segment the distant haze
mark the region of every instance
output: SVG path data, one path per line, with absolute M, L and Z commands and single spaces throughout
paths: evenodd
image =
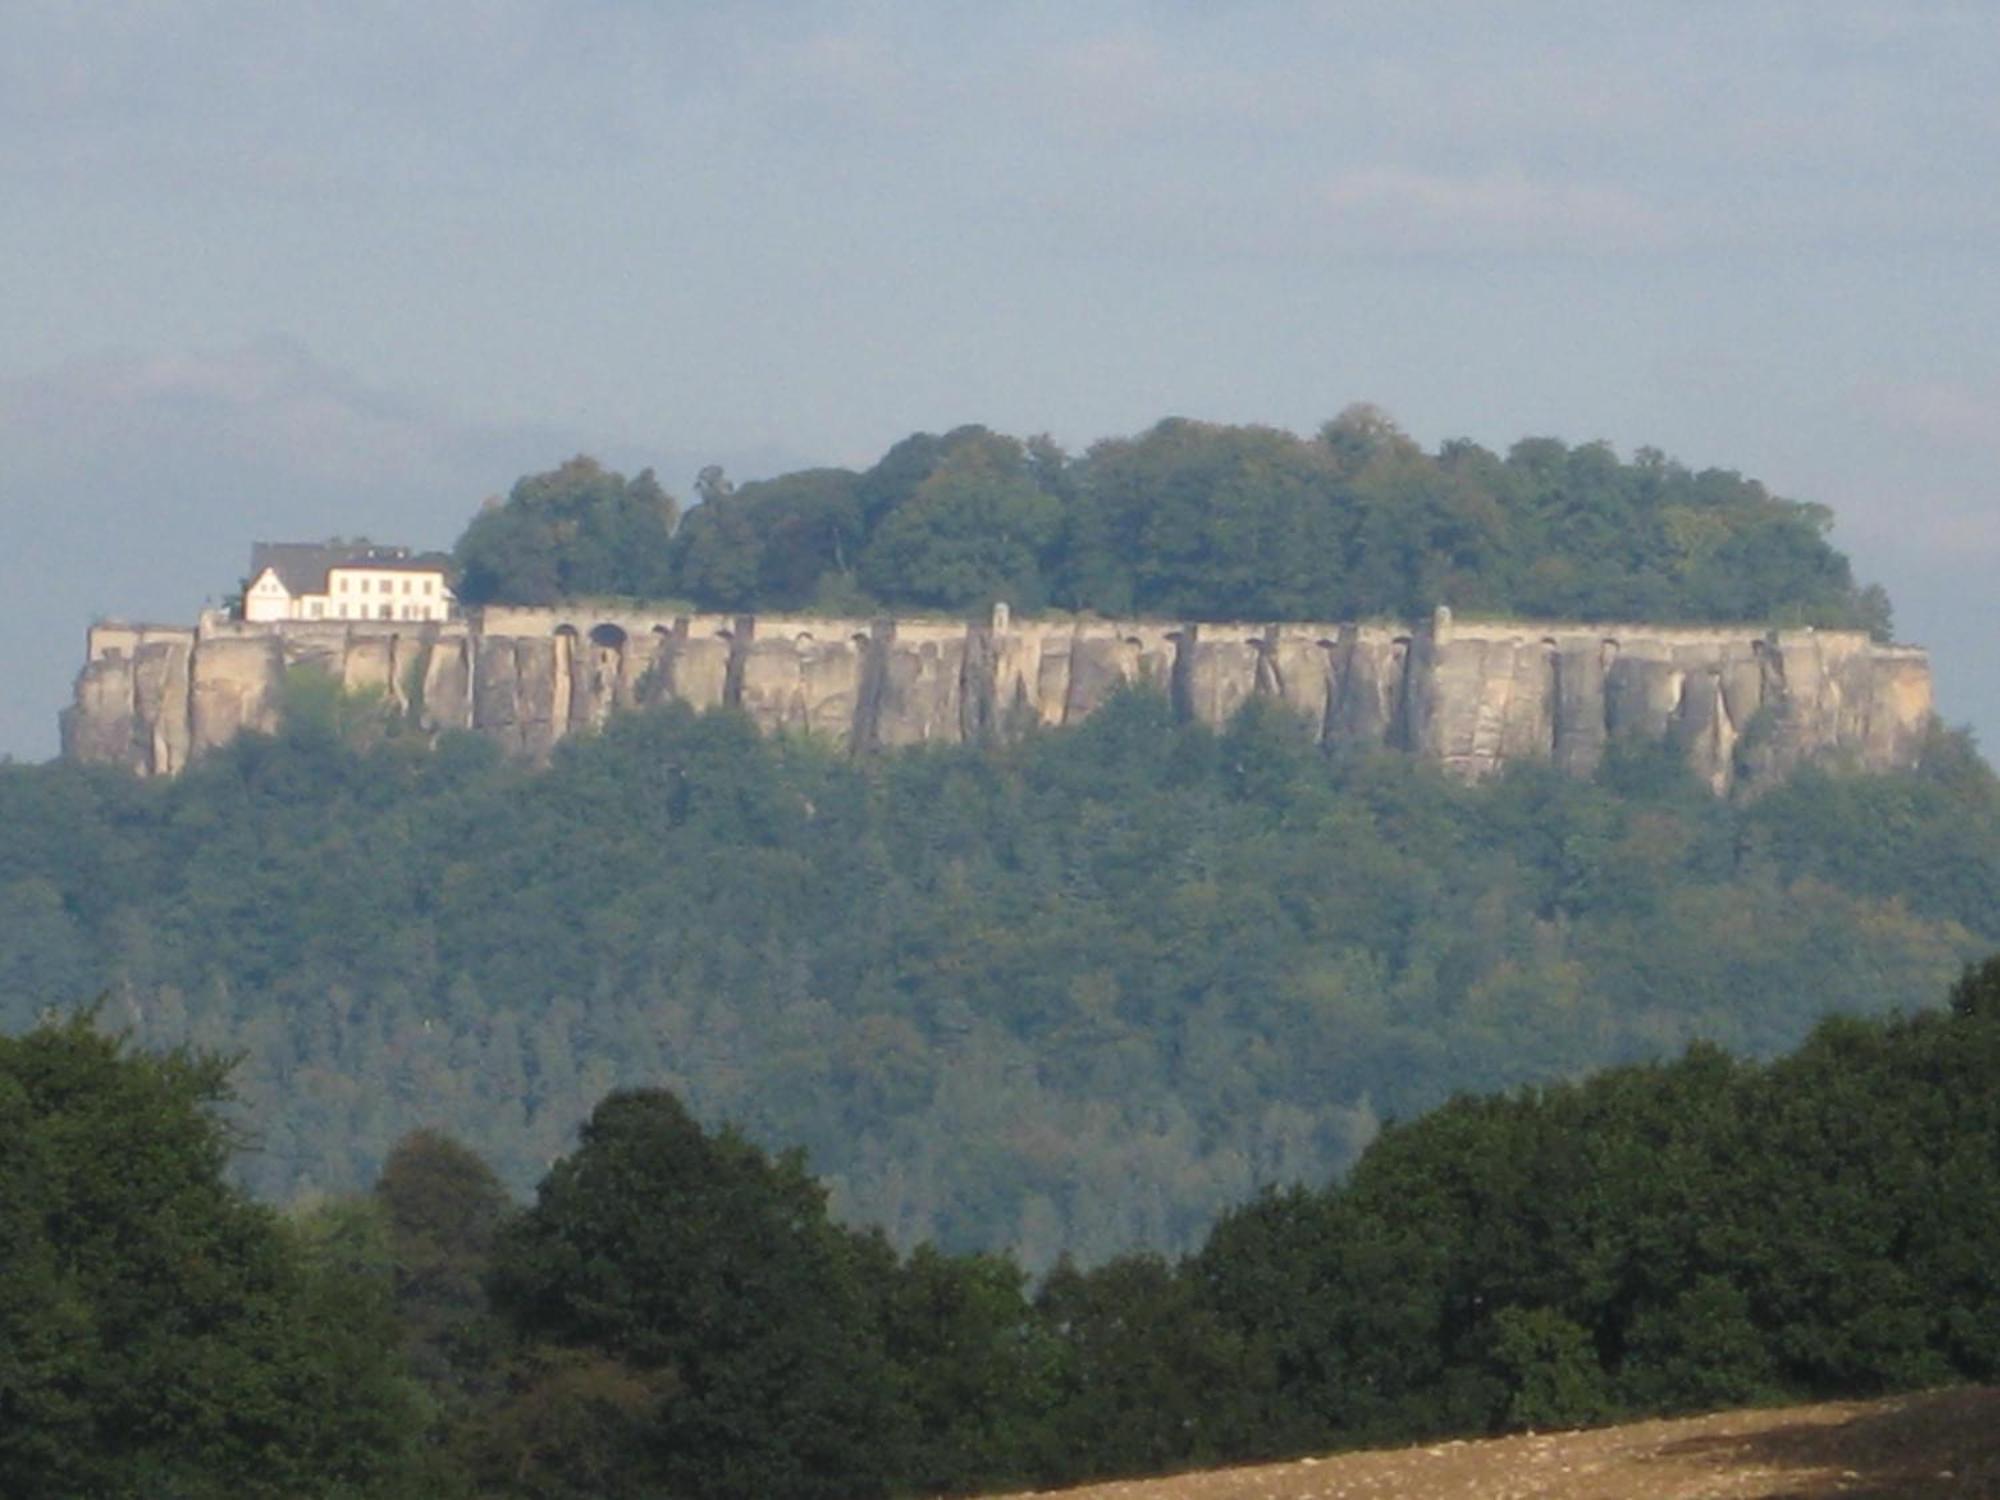
M 2000 465 L 2000 15 L 1988 4 L 1589 5 L 1581 3 L 845 4 L 720 7 L 622 1 L 26 3 L 0 12 L 0 633 L 9 661 L 0 755 L 47 757 L 87 622 L 98 613 L 180 620 L 235 587 L 253 540 L 353 535 L 445 546 L 484 496 L 582 450 L 687 494 L 697 468 L 718 461 L 739 478 L 817 462 L 866 464 L 908 432 L 974 422 L 1078 445 L 1174 414 L 1309 429 L 1354 400 L 1380 403 L 1426 446 L 1460 435 L 1500 448 L 1529 433 L 1661 448 L 1692 466 L 1729 466 L 1838 513 L 1837 541 L 1897 600 L 1899 633 L 1933 647 L 1944 716 L 2000 738 L 2000 525 L 1993 474 Z

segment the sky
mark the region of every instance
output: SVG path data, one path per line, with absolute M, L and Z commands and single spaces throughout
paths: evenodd
M 681 496 L 711 461 L 739 480 L 812 463 L 867 464 L 901 436 L 974 422 L 1079 448 L 1172 415 L 1310 429 L 1354 401 L 1377 403 L 1425 446 L 1465 436 L 1499 449 L 1528 434 L 1660 448 L 1692 466 L 1732 468 L 1836 512 L 1835 541 L 1896 599 L 1899 635 L 1932 647 L 1942 716 L 2000 746 L 2000 3 L 1293 0 L 676 4 L 669 0 L 142 0 L 0 0 L 0 757 L 46 759 L 92 618 L 183 620 L 236 587 L 253 541 L 351 536 L 448 546 L 483 498 L 581 451 L 628 471 L 650 465 Z

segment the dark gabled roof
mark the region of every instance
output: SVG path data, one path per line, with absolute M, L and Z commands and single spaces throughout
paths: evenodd
M 353 549 L 322 544 L 296 543 L 260 543 L 253 544 L 249 576 L 253 582 L 268 569 L 275 572 L 287 590 L 294 595 L 325 593 L 329 570 Z
M 267 568 L 274 571 L 292 596 L 328 593 L 328 576 L 333 567 L 361 566 L 388 571 L 441 572 L 449 576 L 453 568 L 450 555 L 435 551 L 412 555 L 408 548 L 361 543 L 258 543 L 253 545 L 249 577 L 254 582 Z

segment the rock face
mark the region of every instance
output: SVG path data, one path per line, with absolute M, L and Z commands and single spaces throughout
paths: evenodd
M 1930 666 L 1922 649 L 1878 644 L 1860 632 L 1453 620 L 1445 609 L 1420 626 L 1013 619 L 1002 605 L 990 621 L 667 615 L 585 603 L 547 609 L 490 608 L 457 622 L 243 623 L 209 615 L 195 628 L 99 624 L 62 725 L 66 756 L 166 776 L 241 732 L 276 727 L 286 672 L 317 668 L 352 691 L 374 691 L 429 732 L 468 728 L 494 737 L 510 755 L 541 759 L 565 736 L 599 727 L 617 711 L 667 702 L 739 708 L 768 732 L 812 734 L 857 750 L 930 742 L 986 741 L 1080 721 L 1123 684 L 1150 683 L 1169 695 L 1179 715 L 1219 726 L 1252 697 L 1271 698 L 1297 713 L 1323 745 L 1400 748 L 1474 781 L 1515 762 L 1545 762 L 1584 776 L 1618 739 L 1670 742 L 1719 794 L 1827 755 L 1879 770 L 1912 764 L 1932 713 Z

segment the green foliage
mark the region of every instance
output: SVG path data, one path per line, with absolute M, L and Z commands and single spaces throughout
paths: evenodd
M 456 545 L 459 599 L 469 604 L 496 602 L 539 605 L 570 597 L 614 595 L 660 597 L 671 592 L 668 551 L 679 508 L 647 469 L 629 480 L 580 455 L 551 472 L 522 478 L 503 504 L 491 505 L 474 518 Z
M 700 1451 L 672 1493 L 789 1493 L 793 1479 L 701 1447 L 673 1415 L 713 1385 L 698 1372 L 720 1350 L 784 1336 L 801 1282 L 821 1280 L 870 1355 L 844 1354 L 851 1388 L 889 1377 L 888 1400 L 850 1399 L 849 1492 L 951 1493 L 1137 1474 L 1434 1436 L 1560 1426 L 1753 1401 L 1868 1394 L 1992 1376 L 2000 1359 L 2000 1283 L 1985 1254 L 2000 1226 L 2000 1107 L 1982 1083 L 2000 1061 L 2000 1024 L 1978 1002 L 1912 1019 L 1826 1021 L 1793 1056 L 1756 1066 L 1698 1046 L 1673 1063 L 1613 1069 L 1577 1084 L 1467 1097 L 1383 1133 L 1344 1183 L 1267 1192 L 1223 1217 L 1188 1259 L 1124 1255 L 1088 1271 L 1061 1260 L 1029 1303 L 1017 1268 L 993 1255 L 948 1256 L 925 1246 L 899 1264 L 878 1240 L 842 1236 L 825 1224 L 809 1184 L 727 1133 L 710 1137 L 664 1096 L 614 1096 L 593 1120 L 582 1151 L 553 1170 L 524 1234 L 504 1256 L 499 1292 L 525 1333 L 570 1344 L 533 1399 L 503 1403 L 514 1433 L 500 1445 L 520 1462 L 508 1494 L 572 1494 L 583 1486 L 523 1481 L 559 1464 L 613 1494 L 639 1493 L 647 1454 Z M 810 1387 L 808 1354 L 764 1385 L 776 1430 L 791 1424 L 792 1378 Z M 1999 957 L 1966 975 L 1959 997 L 2000 987 Z M 759 1202 L 788 1201 L 775 1228 Z M 711 1259 L 742 1270 L 718 1280 Z
M 376 686 L 351 691 L 322 667 L 302 664 L 287 667 L 279 686 L 279 715 L 293 739 L 335 741 L 363 750 L 404 730 L 416 715 L 400 715 L 384 690 Z
M 881 1224 L 898 1247 L 1013 1248 L 1038 1273 L 1065 1250 L 1086 1265 L 1135 1248 L 1183 1251 L 1262 1183 L 1320 1182 L 1352 1163 L 1383 1115 L 1410 1119 L 1461 1089 L 1496 1089 L 1673 1052 L 1699 1035 L 1755 1057 L 1794 1046 L 1820 1015 L 1935 1004 L 1970 955 L 2000 943 L 2000 829 L 1987 771 L 1962 760 L 1911 776 L 1807 775 L 1746 805 L 1717 801 L 1666 758 L 1615 754 L 1596 783 L 1525 769 L 1471 789 L 1402 758 L 1323 758 L 1281 711 L 1260 702 L 1220 734 L 1177 722 L 1159 694 L 1121 694 L 1079 728 L 998 750 L 931 747 L 856 762 L 811 744 L 762 737 L 736 715 L 623 715 L 541 771 L 502 763 L 485 740 L 457 736 L 426 757 L 393 738 L 369 746 L 292 725 L 276 740 L 250 736 L 163 784 L 62 765 L 0 769 L 0 1026 L 28 1027 L 51 994 L 108 990 L 141 1043 L 241 1048 L 238 1115 L 260 1144 L 234 1171 L 270 1197 L 365 1191 L 402 1135 L 421 1124 L 449 1132 L 526 1193 L 598 1098 L 616 1087 L 671 1087 L 701 1120 L 736 1119 L 757 1142 L 802 1144 L 846 1219 Z
M 1673 1063 L 1617 1068 L 1576 1083 L 1457 1099 L 1378 1138 L 1344 1183 L 1266 1192 L 1223 1217 L 1194 1256 L 1124 1255 L 1088 1271 L 1061 1260 L 1032 1297 L 1011 1258 L 920 1249 L 900 1260 L 881 1237 L 838 1228 L 797 1153 L 773 1159 L 730 1128 L 710 1132 L 665 1091 L 618 1091 L 605 1098 L 524 1213 L 511 1212 L 483 1163 L 434 1131 L 400 1141 L 369 1199 L 317 1200 L 281 1224 L 219 1181 L 228 1140 L 212 1113 L 227 1069 L 200 1055 L 132 1056 L 81 1019 L 0 1043 L 0 1465 L 9 1495 L 486 1495 L 498 1500 L 966 1493 L 1282 1456 L 1344 1446 L 1662 1414 L 1732 1402 L 1875 1394 L 2000 1375 L 2000 1104 L 1988 1084 L 2000 1062 L 2000 956 L 1964 973 L 1947 1012 L 1822 1023 L 1793 1055 L 1759 1066 L 1698 1046 Z M 434 1403 L 422 1453 L 409 1389 L 390 1358 L 397 1323 Z
M 1046 607 L 1194 619 L 1325 620 L 1426 614 L 1437 605 L 1550 618 L 1753 621 L 1890 630 L 1888 599 L 1879 588 L 1856 588 L 1846 559 L 1828 545 L 1826 510 L 1780 499 L 1730 471 L 1691 471 L 1649 448 L 1623 462 L 1605 445 L 1524 439 L 1503 458 L 1461 439 L 1426 455 L 1375 408 L 1354 407 L 1307 439 L 1277 429 L 1169 419 L 1134 437 L 1102 440 L 1074 459 L 1043 436 L 1022 441 L 975 426 L 903 439 L 869 470 L 811 469 L 735 488 L 713 472 L 668 550 L 656 516 L 673 510 L 655 490 L 635 501 L 586 459 L 521 483 L 506 506 L 477 516 L 459 547 L 465 599 L 544 603 L 567 591 L 685 597 L 715 610 L 966 610 L 1004 598 L 1023 611 Z
M 1053 1459 L 1044 1430 L 1057 1397 L 1053 1371 L 1061 1357 L 1061 1342 L 1039 1317 L 1026 1293 L 1026 1276 L 1010 1258 L 989 1254 L 948 1256 L 925 1244 L 879 1279 L 884 1290 L 880 1314 L 887 1354 L 895 1372 L 907 1451 L 897 1468 L 905 1486 L 927 1493 L 966 1493 L 1003 1484 L 1025 1484 L 1046 1471 Z
M 1460 1100 L 1379 1138 L 1344 1185 L 1267 1197 L 1225 1218 L 1182 1272 L 1196 1299 L 1183 1327 L 1210 1315 L 1212 1348 L 1242 1354 L 1213 1384 L 1237 1407 L 1232 1450 L 1267 1454 L 1443 1433 L 1557 1425 L 1762 1400 L 1867 1394 L 1990 1377 L 2000 1353 L 2000 1285 L 1979 1250 L 2000 1228 L 2000 1110 L 1983 1081 L 2000 1058 L 2000 1028 L 1979 1003 L 1909 1019 L 1827 1021 L 1796 1054 L 1759 1068 L 1698 1048 L 1674 1064 L 1612 1070 L 1579 1085 Z M 1959 998 L 2000 986 L 2000 960 L 1990 960 L 1959 985 Z M 1191 1435 L 1170 1463 L 1206 1452 Z M 1156 1307 L 1187 1293 L 1160 1289 Z
M 674 576 L 681 591 L 705 609 L 804 610 L 817 604 L 840 582 L 850 580 L 863 535 L 856 476 L 845 470 L 815 468 L 714 495 L 688 514 L 673 542 Z
M 532 1209 L 507 1228 L 495 1257 L 495 1302 L 523 1331 L 544 1342 L 603 1353 L 666 1387 L 648 1413 L 646 1472 L 665 1492 L 688 1496 L 860 1496 L 884 1491 L 894 1457 L 880 1441 L 894 1403 L 888 1364 L 858 1274 L 859 1250 L 826 1217 L 823 1195 L 794 1155 L 775 1162 L 731 1131 L 710 1136 L 665 1092 L 614 1093 L 592 1112 L 577 1152 L 551 1169 Z
M 371 1195 L 382 1217 L 397 1316 L 411 1369 L 446 1415 L 493 1390 L 498 1380 L 500 1331 L 488 1312 L 484 1285 L 499 1227 L 512 1208 L 504 1189 L 487 1164 L 456 1141 L 433 1130 L 419 1129 L 401 1138 L 390 1152 Z
M 1062 1346 L 1048 1444 L 1062 1467 L 1051 1479 L 1089 1475 L 1159 1473 L 1171 1467 L 1218 1459 L 1227 1451 L 1207 1434 L 1215 1394 L 1226 1389 L 1231 1373 L 1225 1354 L 1187 1281 L 1157 1255 L 1122 1256 L 1086 1274 L 1062 1262 L 1048 1275 L 1036 1308 Z
M 191 1052 L 137 1055 L 96 1031 L 88 1015 L 0 1041 L 0 1371 L 0 1490 L 10 1495 L 205 1496 L 389 1495 L 407 1493 L 414 1411 L 394 1361 L 394 1337 L 379 1284 L 328 1236 L 293 1235 L 222 1180 L 229 1140 L 214 1114 L 228 1070 L 224 1061 Z
M 1006 599 L 1032 611 L 1046 603 L 1044 557 L 1059 536 L 1062 520 L 1060 501 L 1039 486 L 1025 449 L 1017 441 L 982 432 L 958 435 L 932 471 L 877 523 L 860 559 L 860 581 L 875 598 L 922 608 L 962 609 Z
M 1601 1368 L 1587 1331 L 1549 1309 L 1504 1308 L 1493 1318 L 1491 1362 L 1506 1393 L 1503 1421 L 1510 1427 L 1578 1427 L 1602 1418 L 1609 1408 Z
M 658 1486 L 652 1449 L 654 1415 L 676 1390 L 670 1372 L 643 1374 L 614 1358 L 586 1350 L 531 1346 L 517 1353 L 508 1366 L 509 1383 L 500 1396 L 480 1406 L 463 1421 L 457 1435 L 457 1470 L 481 1497 L 505 1496 L 512 1500 L 650 1500 L 665 1493 Z

